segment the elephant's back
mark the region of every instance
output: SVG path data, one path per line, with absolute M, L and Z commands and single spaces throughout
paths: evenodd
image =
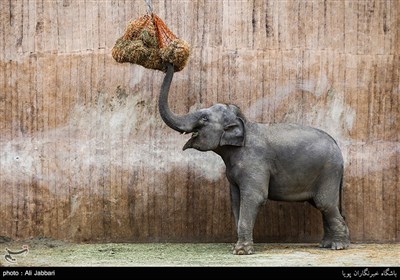
M 304 163 L 306 165 L 314 165 L 315 161 L 320 162 L 327 161 L 341 165 L 343 165 L 343 159 L 341 151 L 337 143 L 333 137 L 326 132 L 320 129 L 308 126 L 298 124 L 286 123 L 279 124 L 265 125 L 265 137 L 268 146 L 272 147 L 278 158 L 284 161 L 288 160 L 291 161 Z

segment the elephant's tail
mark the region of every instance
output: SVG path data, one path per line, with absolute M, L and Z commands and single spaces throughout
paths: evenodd
M 345 215 L 344 202 L 343 197 L 344 193 L 343 188 L 343 179 L 344 175 L 342 171 L 342 175 L 340 183 L 339 194 L 339 209 L 340 213 L 345 221 L 346 218 Z

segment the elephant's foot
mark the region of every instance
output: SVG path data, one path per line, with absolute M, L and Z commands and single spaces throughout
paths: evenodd
M 249 255 L 254 253 L 253 242 L 244 242 L 238 241 L 235 246 L 233 252 L 233 254 L 238 255 Z
M 342 250 L 348 248 L 350 244 L 350 241 L 346 238 L 336 238 L 332 239 L 325 239 L 320 243 L 320 247 L 323 248 L 330 248 L 333 250 Z

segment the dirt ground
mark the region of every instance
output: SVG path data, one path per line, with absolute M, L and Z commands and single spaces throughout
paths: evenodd
M 11 241 L 6 239 L 0 240 L 0 266 L 38 266 L 42 267 L 59 266 L 264 266 L 365 266 L 375 266 L 396 267 L 400 266 L 400 243 L 388 244 L 352 244 L 348 250 L 336 251 L 318 248 L 317 244 L 283 244 L 279 243 L 269 244 L 264 243 L 255 245 L 256 254 L 248 256 L 236 256 L 231 253 L 233 244 L 223 243 L 115 243 L 89 244 L 79 244 L 44 238 L 36 238 L 31 240 L 21 241 Z M 19 254 L 9 254 L 6 249 L 12 252 L 25 251 Z M 23 250 L 28 247 L 28 252 Z M 10 261 L 10 255 L 14 261 Z

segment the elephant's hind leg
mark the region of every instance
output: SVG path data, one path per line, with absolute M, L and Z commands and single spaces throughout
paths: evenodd
M 337 207 L 335 208 L 321 210 L 323 216 L 324 232 L 324 236 L 322 241 L 320 247 L 326 248 L 330 248 L 336 250 L 344 249 L 348 248 L 350 243 L 349 238 L 349 234 L 347 226 Z
M 321 211 L 323 217 L 324 237 L 319 247 L 330 248 L 335 250 L 346 249 L 350 244 L 348 228 L 339 210 L 339 195 L 341 180 L 341 174 L 340 170 L 336 172 L 329 170 L 321 175 L 317 187 L 318 189 L 313 198 L 313 203 L 310 203 Z

